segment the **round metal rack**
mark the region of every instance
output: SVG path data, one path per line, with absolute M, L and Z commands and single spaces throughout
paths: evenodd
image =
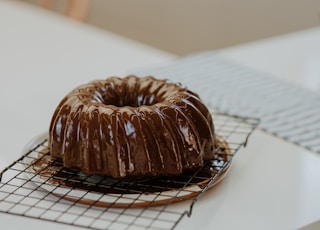
M 219 140 L 216 149 L 218 153 L 216 158 L 205 163 L 204 167 L 194 172 L 187 172 L 178 177 L 165 177 L 135 180 L 116 180 L 110 177 L 86 176 L 80 172 L 64 168 L 58 160 L 51 159 L 45 135 L 33 140 L 23 155 L 1 172 L 0 193 L 0 212 L 82 227 L 94 229 L 174 229 L 184 216 L 190 216 L 194 205 L 206 190 L 213 187 L 227 175 L 233 157 L 241 147 L 245 146 L 250 135 L 260 122 L 256 119 L 240 117 L 219 113 L 213 113 L 216 131 Z M 184 202 L 186 205 L 175 205 L 176 202 Z

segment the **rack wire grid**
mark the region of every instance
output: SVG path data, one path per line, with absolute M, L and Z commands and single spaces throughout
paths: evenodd
M 251 118 L 246 118 L 219 113 L 214 113 L 215 128 L 221 144 L 215 148 L 218 153 L 215 159 L 206 163 L 204 167 L 194 172 L 187 172 L 177 177 L 165 177 L 141 180 L 116 180 L 109 177 L 86 176 L 77 171 L 64 168 L 58 160 L 52 160 L 49 155 L 49 151 L 46 138 L 44 137 L 33 140 L 33 145 L 18 159 L 0 173 L 0 212 L 60 223 L 75 226 L 94 229 L 174 229 L 184 216 L 190 216 L 194 205 L 207 189 L 211 188 L 222 179 L 227 172 L 233 157 L 241 147 L 245 146 L 250 135 L 258 125 L 259 120 Z M 174 205 L 179 201 L 183 201 L 184 205 Z

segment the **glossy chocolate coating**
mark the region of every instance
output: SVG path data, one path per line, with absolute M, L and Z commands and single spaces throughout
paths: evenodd
M 77 168 L 87 175 L 107 175 L 116 178 L 154 176 L 172 176 L 181 174 L 184 170 L 200 168 L 203 164 L 203 160 L 214 158 L 214 145 L 215 139 L 213 122 L 209 111 L 196 94 L 178 84 L 170 83 L 165 80 L 158 80 L 152 77 L 139 78 L 135 76 L 129 76 L 124 78 L 112 77 L 105 80 L 97 80 L 78 87 L 69 93 L 60 103 L 56 109 L 51 122 L 49 132 L 49 142 L 50 152 L 53 157 L 61 158 L 65 167 Z

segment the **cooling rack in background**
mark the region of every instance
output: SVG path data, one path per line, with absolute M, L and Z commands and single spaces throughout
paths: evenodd
M 104 177 L 88 177 L 74 170 L 64 169 L 59 161 L 53 161 L 49 156 L 46 137 L 42 137 L 34 139 L 33 147 L 29 148 L 22 156 L 1 172 L 0 193 L 0 212 L 23 216 L 87 228 L 98 229 L 173 229 L 185 215 L 190 215 L 194 204 L 206 190 L 218 183 L 227 173 L 233 157 L 240 148 L 246 145 L 248 138 L 258 124 L 258 120 L 217 113 L 213 113 L 216 130 L 221 144 L 217 145 L 218 157 L 205 165 L 202 169 L 192 173 L 188 172 L 178 177 L 169 177 L 146 180 L 124 180 L 120 181 Z M 173 203 L 184 200 L 185 205 L 174 206 Z

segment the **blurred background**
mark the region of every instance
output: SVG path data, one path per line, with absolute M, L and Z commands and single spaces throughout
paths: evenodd
M 320 0 L 239 0 L 235 1 L 225 0 L 136 0 L 132 1 L 124 0 L 29 0 L 20 0 L 25 2 L 49 9 L 60 14 L 66 14 L 70 4 L 78 4 L 78 11 L 72 17 L 83 22 L 111 31 L 178 55 L 184 55 L 195 52 L 222 48 L 272 36 L 309 28 L 320 25 Z

